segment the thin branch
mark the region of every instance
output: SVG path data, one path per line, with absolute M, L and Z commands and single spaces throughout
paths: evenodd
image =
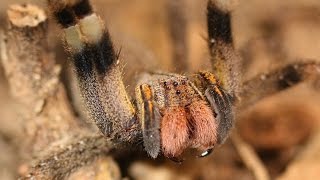
M 314 179 L 315 177 L 319 177 L 319 164 L 320 158 L 319 154 L 320 150 L 320 131 L 319 127 L 314 131 L 315 133 L 306 144 L 302 151 L 301 151 L 289 165 L 287 169 L 281 176 L 276 179 L 280 180 L 299 179 Z
M 270 178 L 270 176 L 266 168 L 263 164 L 254 150 L 249 144 L 245 143 L 237 133 L 238 132 L 233 132 L 233 135 L 232 133 L 231 138 L 235 147 L 237 150 L 244 163 L 247 167 L 250 171 L 251 170 L 257 180 L 269 180 Z
M 28 175 L 27 175 L 22 179 L 62 179 L 68 176 L 72 172 L 78 168 L 83 166 L 91 162 L 96 158 L 102 155 L 110 152 L 114 146 L 111 141 L 102 136 L 98 135 L 89 135 L 85 136 L 82 136 L 71 140 L 71 142 L 67 143 L 61 147 L 61 145 L 57 146 L 51 150 L 43 157 L 38 161 L 34 165 Z

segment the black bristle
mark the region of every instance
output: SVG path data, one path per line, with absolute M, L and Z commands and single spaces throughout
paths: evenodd
M 210 40 L 221 40 L 226 43 L 232 43 L 232 38 L 231 25 L 230 14 L 229 12 L 225 12 L 217 7 L 213 2 L 210 1 L 208 2 L 207 13 L 208 32 Z
M 93 10 L 91 5 L 89 1 L 90 0 L 80 0 L 72 7 L 77 17 L 82 18 L 88 15 L 93 13 Z
M 110 136 L 113 130 L 113 124 L 108 117 L 104 110 L 104 108 L 100 99 L 98 91 L 98 86 L 95 78 L 92 59 L 94 58 L 91 48 L 86 47 L 82 51 L 72 55 L 74 64 L 80 85 L 81 92 L 84 98 L 88 109 L 92 118 L 94 119 L 96 124 L 104 135 L 108 137 Z
M 85 48 L 82 51 L 73 55 L 74 62 L 74 66 L 76 70 L 78 77 L 81 78 L 85 79 L 85 77 L 90 76 L 92 73 L 93 75 L 93 65 L 92 60 L 91 53 L 89 48 Z
M 115 51 L 109 35 L 108 33 L 104 33 L 104 34 L 101 39 L 94 48 L 94 52 L 95 56 L 94 61 L 97 72 L 99 75 L 106 73 L 112 64 L 117 60 Z
M 54 15 L 58 23 L 60 24 L 65 28 L 72 26 L 76 24 L 76 18 L 72 10 L 73 9 L 67 8 L 63 8 L 65 9 L 62 9 L 54 13 Z

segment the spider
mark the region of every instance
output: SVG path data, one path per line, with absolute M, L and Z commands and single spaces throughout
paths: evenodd
M 122 74 L 118 61 L 118 57 L 115 51 L 109 34 L 100 17 L 94 11 L 89 0 L 79 0 L 72 2 L 57 2 L 49 1 L 49 7 L 55 19 L 61 26 L 65 34 L 64 39 L 66 50 L 70 55 L 78 80 L 81 93 L 91 116 L 102 133 L 118 142 L 134 142 L 142 136 L 144 149 L 154 159 L 161 153 L 166 157 L 173 159 L 179 157 L 189 148 L 201 151 L 200 157 L 207 156 L 215 146 L 223 143 L 233 125 L 234 117 L 232 102 L 235 96 L 237 85 L 237 73 L 233 72 L 236 68 L 234 61 L 237 57 L 233 50 L 229 12 L 223 11 L 214 2 L 208 1 L 208 20 L 209 44 L 210 48 L 215 49 L 211 54 L 217 60 L 214 66 L 218 71 L 218 77 L 207 71 L 202 71 L 187 76 L 173 73 L 156 72 L 146 73 L 141 78 L 135 89 L 135 99 L 134 103 L 128 95 L 122 80 Z
M 144 74 L 136 85 L 134 99 L 129 97 L 122 79 L 122 71 L 120 67 L 118 57 L 107 29 L 98 14 L 94 12 L 89 0 L 79 0 L 63 2 L 48 0 L 49 7 L 54 17 L 63 30 L 66 50 L 69 54 L 77 77 L 81 93 L 91 117 L 104 135 L 119 143 L 135 143 L 142 138 L 145 151 L 154 159 L 161 154 L 171 159 L 179 159 L 187 149 L 197 149 L 202 157 L 209 155 L 216 146 L 222 144 L 226 139 L 234 123 L 234 112 L 233 104 L 237 96 L 239 77 L 238 55 L 234 52 L 230 20 L 230 11 L 222 9 L 214 2 L 209 0 L 207 5 L 208 41 L 214 73 L 207 71 L 201 71 L 188 75 L 160 72 L 149 72 Z

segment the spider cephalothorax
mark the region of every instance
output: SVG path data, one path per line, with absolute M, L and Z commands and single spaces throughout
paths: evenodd
M 127 142 L 134 143 L 142 137 L 145 149 L 151 157 L 156 158 L 160 152 L 171 159 L 180 156 L 187 148 L 193 148 L 202 151 L 201 156 L 207 156 L 216 145 L 223 143 L 233 123 L 232 98 L 234 94 L 237 82 L 232 81 L 236 73 L 233 73 L 234 57 L 231 34 L 229 13 L 221 10 L 212 2 L 208 2 L 208 17 L 209 45 L 214 64 L 215 69 L 222 68 L 226 69 L 219 69 L 221 84 L 211 72 L 203 71 L 187 76 L 170 73 L 150 73 L 143 75 L 136 88 L 136 99 L 134 105 L 130 100 L 121 77 L 122 73 L 110 37 L 99 16 L 95 14 L 88 0 L 58 1 L 49 0 L 49 4 L 54 16 L 64 29 L 66 46 L 75 67 L 81 92 L 91 116 L 103 134 L 118 142 Z

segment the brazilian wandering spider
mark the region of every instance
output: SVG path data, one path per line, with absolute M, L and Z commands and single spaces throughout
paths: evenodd
M 233 50 L 229 13 L 221 10 L 212 2 L 208 1 L 208 28 L 210 43 L 210 48 L 215 49 L 212 53 L 212 58 L 217 59 L 215 68 L 225 68 L 230 70 L 219 70 L 219 79 L 211 72 L 203 71 L 187 76 L 170 73 L 150 73 L 142 77 L 136 88 L 135 104 L 133 104 L 128 96 L 121 76 L 122 72 L 117 62 L 117 57 L 109 35 L 100 18 L 93 10 L 88 0 L 78 0 L 70 3 L 49 1 L 49 7 L 57 21 L 62 26 L 65 36 L 65 43 L 74 65 L 78 79 L 81 92 L 91 116 L 103 134 L 118 141 L 134 142 L 142 135 L 144 148 L 151 157 L 156 158 L 161 152 L 165 156 L 173 159 L 179 157 L 185 150 L 190 148 L 200 150 L 202 156 L 208 155 L 216 145 L 223 143 L 233 125 L 233 112 L 232 102 L 237 86 L 237 78 L 238 74 L 233 72 L 237 69 L 236 65 L 233 61 L 237 58 Z
M 155 72 L 144 75 L 139 82 L 135 91 L 136 95 L 135 100 L 131 100 L 126 91 L 118 61 L 110 36 L 101 19 L 93 10 L 88 0 L 77 0 L 70 2 L 49 0 L 49 7 L 54 17 L 63 29 L 66 49 L 72 59 L 82 96 L 90 115 L 103 134 L 117 142 L 134 143 L 143 138 L 144 148 L 151 157 L 155 158 L 161 153 L 166 157 L 176 160 L 188 149 L 196 149 L 201 152 L 200 157 L 208 155 L 218 145 L 223 143 L 227 137 L 234 121 L 233 102 L 238 91 L 239 75 L 239 58 L 234 51 L 231 30 L 229 11 L 221 8 L 210 0 L 207 5 L 207 15 L 209 43 L 214 70 L 217 76 L 208 71 L 201 71 L 187 76 L 170 73 Z

